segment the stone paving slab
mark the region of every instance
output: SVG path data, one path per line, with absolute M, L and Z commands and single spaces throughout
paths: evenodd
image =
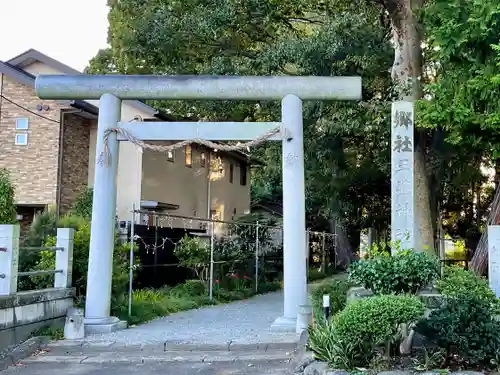
M 280 361 L 290 363 L 294 355 L 293 352 L 274 351 L 250 353 L 245 352 L 235 353 L 230 353 L 226 351 L 200 352 L 185 351 L 183 352 L 156 352 L 158 353 L 144 352 L 135 353 L 111 352 L 101 353 L 97 352 L 78 355 L 74 354 L 59 355 L 51 353 L 45 353 L 33 356 L 24 360 L 23 363 L 64 363 L 68 364 L 109 363 L 124 363 L 139 364 L 149 362 L 225 362 L 248 361 Z
M 143 364 L 115 363 L 104 364 L 100 363 L 76 364 L 40 363 L 29 363 L 16 367 L 12 367 L 5 371 L 0 373 L 4 375 L 117 375 L 136 375 L 140 374 L 155 375 L 286 375 L 290 373 L 288 364 L 274 361 L 263 361 L 259 362 L 251 361 L 239 361 L 237 362 L 215 362 L 211 363 L 203 362 L 171 362 L 167 364 L 160 362 L 147 362 Z

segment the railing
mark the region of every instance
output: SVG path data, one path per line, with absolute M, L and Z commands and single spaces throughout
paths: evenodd
M 19 225 L 0 225 L 0 296 L 16 294 L 18 285 L 18 277 L 54 275 L 54 288 L 71 288 L 72 282 L 73 244 L 74 230 L 69 228 L 61 228 L 57 229 L 57 237 L 56 246 L 52 247 L 19 247 Z M 19 271 L 19 266 L 18 264 L 20 251 L 50 251 L 55 252 L 55 270 Z

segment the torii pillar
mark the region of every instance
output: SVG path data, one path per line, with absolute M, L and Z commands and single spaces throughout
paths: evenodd
M 258 131 L 263 133 L 278 125 L 283 129 L 278 139 L 282 141 L 284 234 L 284 307 L 283 316 L 277 318 L 272 327 L 277 330 L 295 331 L 299 305 L 307 304 L 307 282 L 304 167 L 302 100 L 361 100 L 361 78 L 357 77 L 217 76 L 134 76 L 112 75 L 41 75 L 36 78 L 35 87 L 37 95 L 42 99 L 69 100 L 100 100 L 91 234 L 85 319 L 86 332 L 109 332 L 123 327 L 123 323 L 110 315 L 110 306 L 114 225 L 116 206 L 116 182 L 118 151 L 118 139 L 115 133 L 109 134 L 106 146 L 103 137 L 112 128 L 120 127 L 129 130 L 138 140 L 182 140 L 196 138 L 211 140 L 255 140 Z M 282 100 L 282 123 L 171 123 L 147 122 L 137 124 L 119 123 L 121 100 L 150 100 Z M 111 157 L 108 163 L 99 163 L 100 157 L 105 151 Z

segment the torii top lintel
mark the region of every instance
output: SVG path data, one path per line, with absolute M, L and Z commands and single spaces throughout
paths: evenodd
M 105 93 L 112 94 L 121 99 L 126 100 L 168 99 L 179 100 L 280 100 L 288 94 L 293 94 L 304 100 L 361 100 L 361 77 L 329 77 L 307 76 L 161 76 L 139 75 L 39 75 L 36 79 L 35 86 L 36 94 L 42 99 L 71 100 L 87 100 L 98 99 Z

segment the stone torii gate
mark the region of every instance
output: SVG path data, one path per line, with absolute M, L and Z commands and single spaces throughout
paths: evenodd
M 123 327 L 123 323 L 110 315 L 111 280 L 116 206 L 116 178 L 118 163 L 118 141 L 127 139 L 112 129 L 120 128 L 142 141 L 202 139 L 219 141 L 238 140 L 251 140 L 279 126 L 281 131 L 271 139 L 282 141 L 284 234 L 284 315 L 276 319 L 273 328 L 277 330 L 295 331 L 298 307 L 307 303 L 305 198 L 304 181 L 303 120 L 302 100 L 361 100 L 361 77 L 219 76 L 135 76 L 113 75 L 41 75 L 36 78 L 35 89 L 40 99 L 69 100 L 100 100 L 97 136 L 95 175 L 85 317 L 86 332 L 110 332 Z M 121 123 L 121 100 L 282 100 L 282 122 L 240 123 L 147 122 Z M 107 163 L 100 163 L 98 158 L 105 153 L 110 157 Z

